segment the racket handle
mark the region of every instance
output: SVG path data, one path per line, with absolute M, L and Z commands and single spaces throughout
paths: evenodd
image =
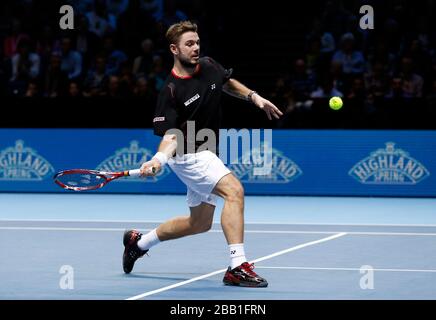
M 129 175 L 129 176 L 134 177 L 140 177 L 141 173 L 140 174 L 140 169 L 133 169 L 135 170 L 130 170 L 128 171 Z
M 135 170 L 130 170 L 128 171 L 129 175 L 129 176 L 134 177 L 140 177 L 141 175 L 140 169 L 133 169 Z M 149 172 L 151 173 L 155 173 L 156 168 L 152 167 Z

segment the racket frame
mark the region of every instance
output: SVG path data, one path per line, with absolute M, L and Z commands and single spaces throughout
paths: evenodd
M 61 171 L 55 174 L 53 178 L 55 183 L 64 189 L 69 190 L 78 191 L 82 191 L 95 190 L 101 188 L 111 181 L 119 178 L 124 177 L 131 176 L 136 177 L 140 176 L 140 169 L 122 171 L 118 172 L 108 172 L 95 170 L 83 169 L 71 169 L 67 170 Z M 62 176 L 68 175 L 70 174 L 91 174 L 100 177 L 103 181 L 100 183 L 92 186 L 84 187 L 76 187 L 67 185 L 57 179 Z

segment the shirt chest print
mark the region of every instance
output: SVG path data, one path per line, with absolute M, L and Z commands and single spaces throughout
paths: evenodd
M 195 95 L 186 101 L 184 103 L 185 106 L 187 106 L 201 97 L 199 96 L 201 95 L 197 94 Z
M 196 94 L 192 97 L 188 99 L 188 100 L 184 102 L 185 107 L 186 107 L 192 103 L 200 98 L 200 96 L 198 93 Z M 210 85 L 210 89 L 213 90 L 217 89 L 216 88 L 216 84 L 214 83 Z

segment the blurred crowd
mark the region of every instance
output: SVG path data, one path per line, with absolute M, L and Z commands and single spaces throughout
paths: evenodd
M 313 102 L 320 98 L 341 97 L 360 111 L 370 113 L 376 110 L 378 101 L 403 101 L 420 98 L 434 107 L 436 99 L 436 22 L 433 18 L 436 11 L 436 1 L 347 1 L 349 10 L 344 6 L 345 1 L 327 1 L 311 19 L 311 30 L 305 38 L 304 52 L 293 60 L 286 71 L 277 80 L 271 96 L 280 104 L 286 106 L 286 113 L 310 110 Z M 373 30 L 361 29 L 359 23 L 362 15 L 358 15 L 359 7 L 364 4 L 372 4 L 375 12 L 375 25 Z
M 134 96 L 154 99 L 166 79 L 172 59 L 168 54 L 165 33 L 169 25 L 178 21 L 188 19 L 188 15 L 195 16 L 197 21 L 204 18 L 201 13 L 205 10 L 203 1 L 190 1 L 187 13 L 183 9 L 184 1 L 170 0 L 70 0 L 60 1 L 26 0 L 4 1 L 0 6 L 0 49 L 0 95 L 5 96 L 32 97 L 93 97 L 105 96 L 125 98 Z M 58 23 L 61 16 L 58 9 L 65 4 L 70 4 L 74 9 L 74 30 L 61 30 Z
M 35 97 L 145 97 L 154 101 L 168 74 L 173 63 L 164 37 L 167 27 L 178 20 L 191 19 L 199 23 L 202 42 L 202 52 L 220 47 L 225 51 L 227 47 L 219 42 L 226 24 L 239 25 L 221 17 L 227 11 L 217 12 L 217 4 L 208 1 L 194 0 L 5 0 L 0 3 L 0 96 Z M 358 101 L 358 107 L 367 112 L 375 111 L 377 99 L 406 99 L 420 98 L 434 105 L 436 100 L 436 19 L 436 1 L 406 1 L 314 0 L 313 9 L 304 13 L 308 25 L 304 40 L 298 46 L 300 52 L 288 52 L 294 58 L 281 75 L 277 75 L 274 90 L 266 94 L 287 113 L 310 110 L 314 100 L 338 95 L 348 101 Z M 375 30 L 364 30 L 359 27 L 359 7 L 364 4 L 372 4 L 375 11 Z M 71 4 L 75 11 L 74 30 L 61 30 L 58 23 L 61 16 L 58 10 L 63 4 Z M 232 56 L 234 66 L 244 62 L 237 60 L 239 56 Z

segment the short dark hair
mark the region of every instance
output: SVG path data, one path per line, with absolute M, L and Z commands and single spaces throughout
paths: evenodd
M 197 28 L 198 29 L 196 24 L 190 21 L 181 21 L 181 22 L 171 25 L 168 29 L 166 33 L 166 37 L 170 45 L 171 44 L 178 44 L 180 38 L 184 33 L 189 32 L 197 32 Z

